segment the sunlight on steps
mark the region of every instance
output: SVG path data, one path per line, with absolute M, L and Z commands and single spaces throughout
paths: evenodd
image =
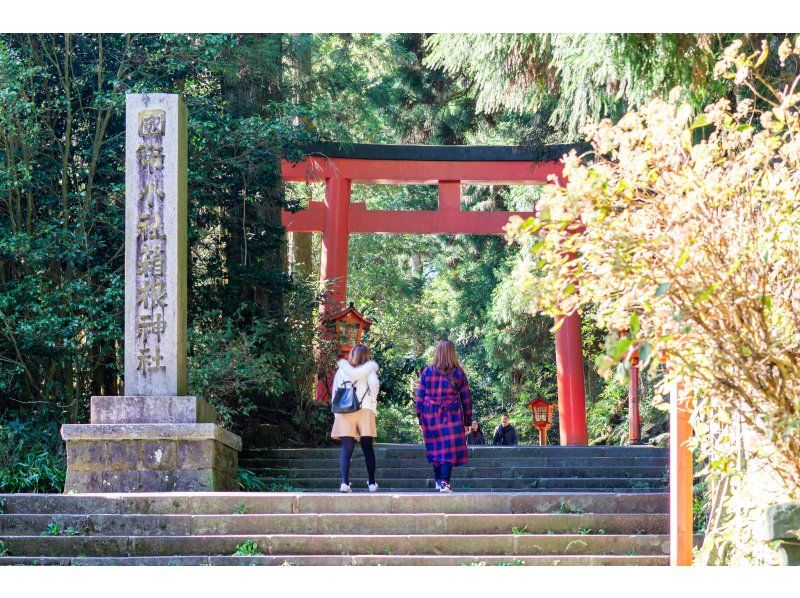
M 268 483 L 296 488 L 297 492 L 49 495 L 4 495 L 0 499 L 0 564 L 155 565 L 668 565 L 669 525 L 665 450 L 647 447 L 471 447 L 470 466 L 455 470 L 453 495 L 432 493 L 423 447 L 407 445 L 377 445 L 379 493 L 342 494 L 318 490 L 338 487 L 338 452 L 336 448 L 252 450 L 242 455 L 241 466 L 255 471 Z M 363 484 L 363 460 L 358 452 L 352 467 L 354 488 Z
M 0 539 L 7 552 L 0 564 L 323 564 L 407 564 L 411 565 L 466 564 L 584 565 L 591 564 L 667 564 L 668 542 L 667 495 L 654 493 L 640 494 L 586 493 L 568 494 L 524 493 L 397 494 L 241 493 L 177 493 L 173 494 L 87 495 L 5 495 L 0 524 Z M 231 556 L 246 546 L 245 556 Z

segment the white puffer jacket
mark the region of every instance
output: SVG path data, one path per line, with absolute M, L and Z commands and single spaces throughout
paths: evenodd
M 358 399 L 362 401 L 361 406 L 372 411 L 377 414 L 377 400 L 379 389 L 379 380 L 377 374 L 379 368 L 377 363 L 371 360 L 364 363 L 359 366 L 354 367 L 345 359 L 338 360 L 338 367 L 334 377 L 331 395 L 333 397 L 340 386 L 345 382 L 352 382 L 355 388 Z

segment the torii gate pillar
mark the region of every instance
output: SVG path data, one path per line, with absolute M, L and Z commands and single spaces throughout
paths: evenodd
M 555 336 L 560 442 L 561 446 L 588 445 L 582 346 L 580 314 L 575 313 L 563 319 L 560 327 L 556 332 Z
M 322 235 L 322 243 L 320 273 L 321 280 L 330 284 L 330 298 L 334 303 L 333 311 L 337 311 L 346 304 L 347 284 L 347 274 L 349 251 L 349 219 L 351 184 L 350 179 L 333 177 L 326 179 L 325 206 L 326 213 Z

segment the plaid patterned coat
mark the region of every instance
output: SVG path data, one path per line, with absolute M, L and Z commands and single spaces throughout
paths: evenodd
M 442 375 L 432 366 L 427 366 L 422 372 L 418 388 L 416 402 L 416 411 L 422 430 L 427 453 L 427 458 L 430 463 L 437 464 L 447 462 L 453 465 L 466 465 L 468 460 L 465 432 L 465 428 L 472 420 L 472 409 L 467 378 L 463 370 L 458 368 L 449 376 Z M 451 389 L 451 378 L 456 386 Z

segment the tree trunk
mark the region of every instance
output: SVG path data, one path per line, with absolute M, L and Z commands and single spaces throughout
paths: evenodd
M 265 158 L 261 155 L 261 162 L 243 166 L 239 182 L 234 182 L 225 216 L 224 246 L 230 289 L 226 289 L 229 309 L 234 310 L 244 305 L 248 306 L 252 317 L 259 317 L 280 309 L 281 289 L 275 283 L 281 272 L 285 271 L 285 240 L 280 219 L 284 192 L 280 169 L 280 156 L 273 155 Z M 232 51 L 231 66 L 222 80 L 222 94 L 226 101 L 226 107 L 235 117 L 244 118 L 266 115 L 268 104 L 281 101 L 283 95 L 281 80 L 282 34 L 243 34 L 238 37 L 238 44 Z

